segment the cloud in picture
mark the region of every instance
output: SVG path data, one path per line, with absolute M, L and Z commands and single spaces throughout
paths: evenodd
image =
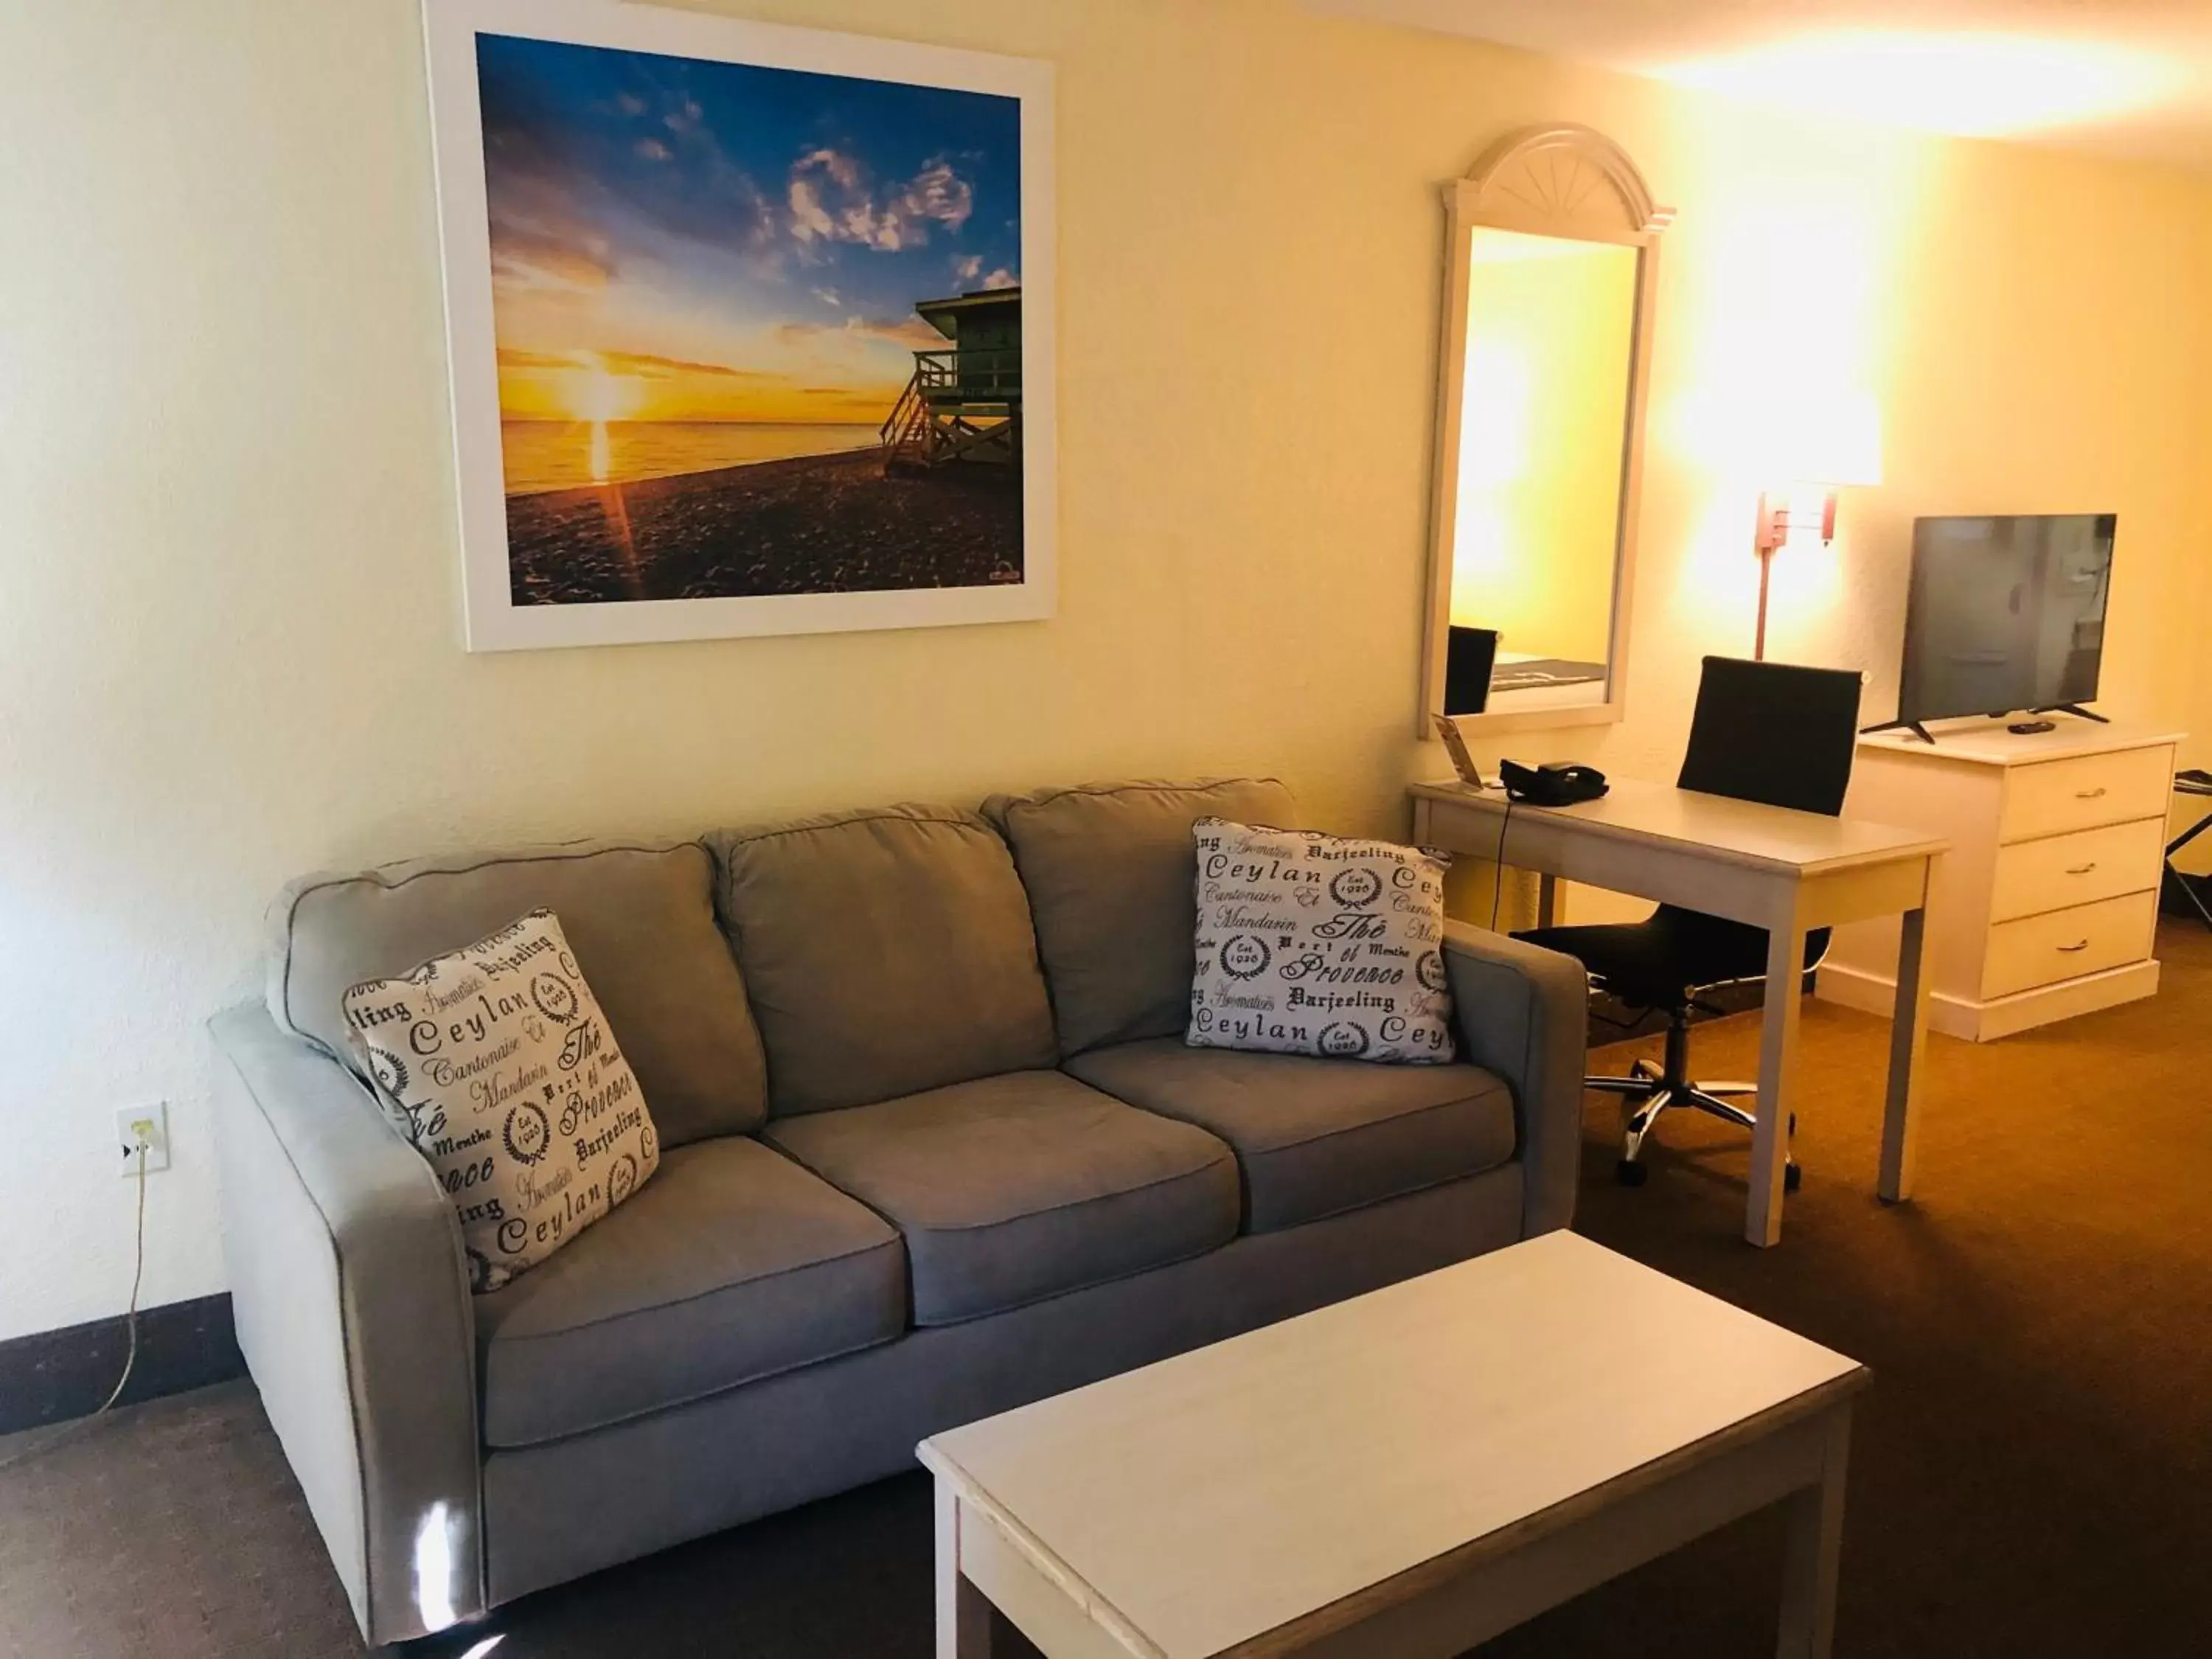
M 615 408 L 629 421 L 852 423 L 887 415 L 933 333 L 914 312 L 918 301 L 1019 283 L 1018 105 L 989 94 L 486 34 L 477 43 L 502 416 L 508 421 L 590 421 Z

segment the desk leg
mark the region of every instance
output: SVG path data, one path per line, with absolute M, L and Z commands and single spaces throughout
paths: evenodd
M 959 1534 L 962 1520 L 957 1496 L 949 1483 L 939 1477 L 935 1491 L 935 1551 L 936 1659 L 990 1659 L 992 1644 L 991 1607 L 986 1595 L 961 1571 Z
M 1849 1403 L 1832 1408 L 1819 1484 L 1799 1492 L 1787 1500 L 1787 1540 L 1778 1659 L 1827 1659 L 1832 1648 L 1850 1428 Z
M 1923 907 L 1903 914 L 1878 1188 L 1881 1198 L 1895 1203 L 1909 1198 L 1912 1182 L 1921 1066 L 1924 1051 L 1930 984 L 1927 966 L 1926 913 Z
M 1540 873 L 1539 880 L 1539 892 L 1537 911 L 1537 923 L 1540 927 L 1548 928 L 1557 925 L 1557 896 L 1558 878 L 1551 873 Z
M 1788 1115 L 1796 1096 L 1795 1078 L 1806 933 L 1794 914 L 1785 923 L 1770 927 L 1755 1125 L 1753 1128 L 1746 1237 L 1753 1244 L 1766 1248 L 1779 1243 L 1789 1139 Z

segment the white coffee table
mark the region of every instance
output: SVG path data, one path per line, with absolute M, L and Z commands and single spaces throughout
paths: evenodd
M 1790 1504 L 1778 1655 L 1814 1659 L 1830 1650 L 1851 1399 L 1869 1376 L 1860 1364 L 1568 1233 L 1556 1233 L 927 1439 L 918 1454 L 936 1477 L 939 1659 L 983 1659 L 994 1603 L 1051 1659 L 1258 1659 L 1263 1655 L 1449 1656 L 1753 1510 L 1784 1498 Z

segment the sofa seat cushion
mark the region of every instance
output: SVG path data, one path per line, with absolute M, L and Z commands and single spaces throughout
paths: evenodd
M 798 1160 L 891 1220 L 906 1237 L 915 1325 L 953 1324 L 1200 1254 L 1235 1237 L 1239 1206 L 1234 1157 L 1222 1142 L 1189 1125 L 1138 1110 L 1057 1072 L 1026 1070 L 860 1107 L 773 1121 L 764 1133 Z
M 710 837 L 721 871 L 720 905 L 766 1048 L 772 1115 L 850 1108 L 994 1074 L 1053 1064 L 1057 1057 L 1051 1012 L 1026 896 L 1005 842 L 984 818 L 963 808 L 905 806 L 832 815 Z
M 1144 781 L 1048 790 L 1021 797 L 994 796 L 982 809 L 1006 835 L 1028 896 L 1043 969 L 1050 985 L 1061 1056 L 1140 1037 L 1183 1034 L 1189 1017 L 1194 967 L 1195 859 L 1191 830 L 1198 818 L 1217 817 L 1290 828 L 1297 810 L 1288 788 L 1273 779 L 1230 779 L 1181 784 Z
M 1497 1076 L 1474 1065 L 1389 1066 L 1294 1055 L 1188 1048 L 1176 1039 L 1156 1039 L 1091 1051 L 1068 1060 L 1066 1070 L 1100 1091 L 1150 1111 L 1200 1127 L 1234 1147 L 1243 1179 L 1245 1231 L 1258 1234 L 1285 1228 L 1486 1170 L 1509 1162 L 1516 1149 L 1516 1118 L 1509 1090 Z
M 498 1291 L 475 1299 L 487 1444 L 526 1446 L 604 1425 L 898 1337 L 905 1324 L 904 1262 L 897 1232 L 865 1206 L 757 1140 L 732 1136 L 664 1152 L 656 1178 L 558 1254 Z

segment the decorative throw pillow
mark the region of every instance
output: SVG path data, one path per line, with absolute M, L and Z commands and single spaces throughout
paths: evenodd
M 1243 825 L 1206 817 L 1194 826 L 1198 864 L 1196 962 L 1187 1044 L 1381 1061 L 1438 1063 L 1454 1059 L 1449 988 L 1442 953 L 1443 882 L 1449 855 L 1389 843 Z
M 658 1139 L 647 1104 L 553 915 L 540 908 L 464 949 L 429 959 L 405 975 L 356 984 L 343 994 L 343 1011 L 349 1037 L 362 1051 L 389 1115 L 434 1170 L 460 1218 L 473 1291 L 491 1291 L 547 1257 L 632 1194 L 658 1167 Z

